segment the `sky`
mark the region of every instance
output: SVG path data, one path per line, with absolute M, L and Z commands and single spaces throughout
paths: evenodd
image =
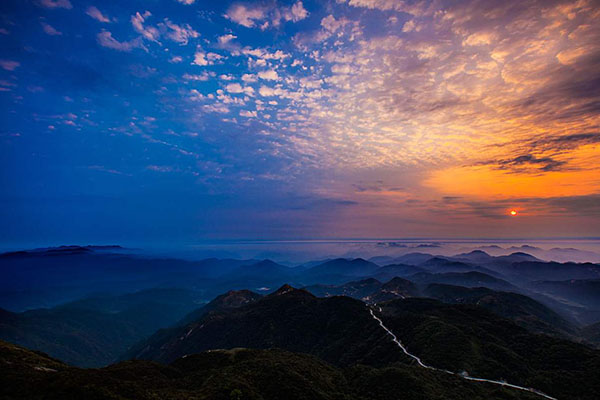
M 146 0 L 142 1 L 2 0 L 0 12 L 0 243 L 188 243 L 216 239 L 265 239 L 403 237 L 600 237 L 600 1 L 390 0 L 256 1 Z

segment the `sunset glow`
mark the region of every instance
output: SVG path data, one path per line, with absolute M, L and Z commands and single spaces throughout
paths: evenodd
M 63 237 L 82 231 L 88 236 L 190 241 L 211 238 L 343 237 L 464 235 L 460 231 L 490 236 L 498 234 L 551 236 L 567 224 L 579 236 L 600 235 L 600 12 L 598 1 L 427 1 L 357 0 L 253 2 L 139 1 L 92 5 L 50 0 L 37 2 L 15 2 L 1 11 L 0 98 L 3 124 L 0 133 L 1 218 L 4 239 Z M 529 225 L 508 226 L 504 204 L 526 204 Z

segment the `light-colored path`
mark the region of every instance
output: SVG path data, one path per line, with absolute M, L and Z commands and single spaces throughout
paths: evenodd
M 376 316 L 371 307 L 368 308 L 371 315 L 387 333 L 387 334 L 391 336 L 393 341 L 400 347 L 405 354 L 416 361 L 420 367 L 438 371 L 454 375 L 470 381 L 485 382 L 528 392 L 538 395 L 550 400 L 558 400 L 535 389 L 523 387 L 500 381 L 498 381 L 472 377 L 446 370 L 437 368 L 424 364 L 419 357 L 409 352 L 397 337 L 385 326 L 380 318 Z M 381 308 L 379 308 L 380 312 Z

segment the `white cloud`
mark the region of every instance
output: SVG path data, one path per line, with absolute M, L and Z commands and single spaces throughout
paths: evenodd
M 194 60 L 191 64 L 201 66 L 206 66 L 212 64 L 208 61 L 206 57 L 206 53 L 202 51 L 197 51 L 194 56 Z
M 250 4 L 241 4 L 239 3 L 231 5 L 223 17 L 248 28 L 258 27 L 262 30 L 272 27 L 276 27 L 280 25 L 281 21 L 290 21 L 297 22 L 305 18 L 309 15 L 308 11 L 304 8 L 302 1 L 298 1 L 290 7 L 278 7 L 274 6 L 268 7 L 262 5 Z
M 243 74 L 241 79 L 245 82 L 255 82 L 257 81 L 257 77 L 255 75 L 251 74 Z
M 226 34 L 219 37 L 218 36 L 218 41 L 219 45 L 224 46 L 231 42 L 233 40 L 237 38 L 238 37 L 232 34 Z
M 239 83 L 231 83 L 225 86 L 225 90 L 230 93 L 236 94 L 240 94 L 243 93 L 247 95 L 251 96 L 255 93 L 253 88 L 248 86 L 246 87 L 241 86 Z
M 62 35 L 62 32 L 59 31 L 50 25 L 44 22 L 41 22 L 42 27 L 45 33 L 51 36 L 57 36 Z
M 275 70 L 269 70 L 265 71 L 262 71 L 258 72 L 258 76 L 260 79 L 267 80 L 278 80 L 279 78 L 279 76 Z
M 105 23 L 111 23 L 110 18 L 109 18 L 102 13 L 99 9 L 94 6 L 87 7 L 86 14 L 89 16 L 100 22 Z
M 410 32 L 414 30 L 415 30 L 415 24 L 414 20 L 408 20 L 403 26 L 402 31 L 406 33 L 406 32 Z
M 16 61 L 8 60 L 0 60 L 0 67 L 8 71 L 13 71 L 20 66 L 20 63 Z
M 292 21 L 296 22 L 306 18 L 309 14 L 307 10 L 303 7 L 303 5 L 302 1 L 298 1 L 292 6 L 291 11 Z
M 256 111 L 242 110 L 239 113 L 240 116 L 250 118 L 255 118 L 257 117 L 257 113 Z
M 98 33 L 97 38 L 98 43 L 102 46 L 105 47 L 120 51 L 124 51 L 128 52 L 135 48 L 140 48 L 145 49 L 139 38 L 130 41 L 120 42 L 112 37 L 112 33 L 108 31 L 104 30 L 102 32 Z
M 50 8 L 60 8 L 71 9 L 72 5 L 69 0 L 41 0 L 40 3 L 43 7 Z
M 171 63 L 179 63 L 183 61 L 183 58 L 180 56 L 174 56 L 168 61 Z
M 145 11 L 142 15 L 138 12 L 131 17 L 131 23 L 134 29 L 139 33 L 145 38 L 152 41 L 157 41 L 160 36 L 160 32 L 156 27 L 150 26 L 143 26 L 146 19 L 152 15 L 149 11 Z
M 185 80 L 202 81 L 208 81 L 210 78 L 215 76 L 215 72 L 204 72 L 201 74 L 184 74 L 183 77 Z
M 194 3 L 196 1 L 194 0 L 176 0 L 180 3 L 186 5 L 190 5 Z
M 201 35 L 196 31 L 188 24 L 182 25 L 178 25 L 172 22 L 168 19 L 165 19 L 165 25 L 169 30 L 165 36 L 170 39 L 183 45 L 187 45 L 190 38 L 196 38 Z
M 266 14 L 264 9 L 260 6 L 252 8 L 252 6 L 248 6 L 241 4 L 234 4 L 229 8 L 224 16 L 234 22 L 243 26 L 250 28 L 256 26 L 256 22 L 264 19 Z

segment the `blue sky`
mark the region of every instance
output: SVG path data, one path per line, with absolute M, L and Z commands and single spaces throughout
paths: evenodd
M 45 242 L 192 241 L 213 238 L 266 238 L 515 235 L 551 236 L 566 223 L 574 225 L 565 235 L 599 235 L 598 97 L 598 39 L 597 2 L 448 2 L 376 0 L 225 2 L 183 0 L 143 1 L 8 0 L 0 5 L 0 99 L 2 122 L 0 131 L 1 241 L 8 243 Z M 519 220 L 507 216 L 511 209 L 519 209 Z

